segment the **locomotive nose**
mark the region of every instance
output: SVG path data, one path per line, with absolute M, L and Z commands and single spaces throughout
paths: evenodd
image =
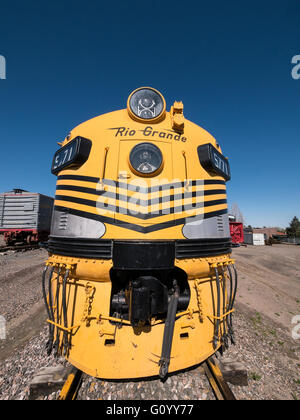
M 49 318 L 49 348 L 65 355 L 70 362 L 92 376 L 111 379 L 134 378 L 167 374 L 200 363 L 215 352 L 229 337 L 233 339 L 231 316 L 236 287 L 235 272 L 231 270 L 231 244 L 229 235 L 225 181 L 230 179 L 229 165 L 213 137 L 202 128 L 183 118 L 183 103 L 175 101 L 168 113 L 162 93 L 150 87 L 140 87 L 129 95 L 126 108 L 96 117 L 79 125 L 71 131 L 55 154 L 52 164 L 52 173 L 57 175 L 57 188 L 49 249 L 50 256 L 43 276 L 44 296 Z

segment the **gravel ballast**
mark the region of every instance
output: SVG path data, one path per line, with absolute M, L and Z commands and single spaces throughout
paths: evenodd
M 300 349 L 299 343 L 292 341 L 280 328 L 274 329 L 274 324 L 268 324 L 268 320 L 255 317 L 255 314 L 244 313 L 239 309 L 235 315 L 236 338 L 237 344 L 224 353 L 224 357 L 234 359 L 243 363 L 248 370 L 249 386 L 243 387 L 230 385 L 237 399 L 258 400 L 273 399 L 287 399 L 291 400 L 300 398 L 299 386 L 297 382 L 300 378 L 300 367 L 299 363 Z M 157 379 L 144 381 L 114 382 L 97 379 L 84 375 L 83 382 L 77 399 L 88 400 L 100 399 L 107 400 L 199 400 L 215 399 L 202 369 L 202 366 L 173 375 L 164 383 Z M 0 399 L 29 399 L 29 385 L 35 374 L 42 368 L 48 366 L 55 366 L 68 363 L 52 356 L 46 358 L 45 345 L 47 338 L 47 330 L 45 327 L 42 332 L 12 357 L 7 358 L 0 366 Z M 55 399 L 58 394 L 53 393 L 44 399 Z
M 263 277 L 265 290 L 274 293 L 273 307 L 268 301 L 268 310 L 272 317 L 260 310 L 262 303 L 257 307 L 250 302 L 255 302 L 256 285 L 258 281 L 259 269 L 253 274 L 247 271 L 251 265 L 246 265 L 247 255 L 256 252 L 253 248 L 249 252 L 239 250 L 244 263 L 238 266 L 241 282 L 234 319 L 236 335 L 236 346 L 231 346 L 224 354 L 224 358 L 242 362 L 248 371 L 249 385 L 245 387 L 229 385 L 238 399 L 255 400 L 300 399 L 300 341 L 292 338 L 292 324 L 288 325 L 288 320 L 298 313 L 299 300 L 297 296 L 283 294 L 277 287 L 283 283 L 283 276 L 276 281 L 264 268 Z M 48 254 L 43 249 L 0 256 L 0 313 L 6 316 L 8 324 L 7 340 L 0 340 L 0 400 L 22 400 L 30 398 L 30 383 L 38 372 L 45 367 L 62 365 L 68 367 L 68 362 L 53 356 L 47 357 L 45 346 L 48 336 L 48 329 L 45 323 L 46 315 L 41 297 L 41 277 L 43 264 Z M 108 381 L 85 376 L 77 398 L 83 400 L 173 400 L 208 400 L 215 399 L 201 365 L 189 370 L 172 375 L 163 383 L 157 379 L 152 379 L 133 381 Z M 276 305 L 284 305 L 283 298 L 289 301 L 289 312 L 284 316 L 278 309 L 278 316 Z M 49 395 L 43 395 L 41 399 L 56 399 L 59 392 L 53 392 Z M 286 281 L 300 281 L 290 272 Z M 278 249 L 267 248 L 268 259 L 273 252 L 279 253 Z M 269 279 L 273 281 L 271 287 L 265 282 Z M 255 287 L 249 282 L 255 280 Z M 264 290 L 260 288 L 261 297 Z M 256 267 L 260 263 L 255 261 Z M 269 292 L 269 299 L 273 298 Z

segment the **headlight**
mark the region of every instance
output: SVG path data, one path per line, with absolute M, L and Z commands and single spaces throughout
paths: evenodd
M 162 153 L 158 147 L 150 143 L 142 143 L 135 146 L 132 150 L 129 157 L 130 163 L 133 169 L 138 172 L 146 175 L 153 174 L 161 168 L 163 161 Z
M 129 114 L 134 118 L 139 120 L 156 121 L 160 120 L 163 116 L 165 112 L 165 101 L 163 97 L 159 92 L 152 88 L 139 88 L 132 93 L 129 97 L 127 106 Z

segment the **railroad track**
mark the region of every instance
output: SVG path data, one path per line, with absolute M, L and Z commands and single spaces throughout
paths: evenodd
M 10 251 L 23 251 L 35 249 L 40 248 L 40 246 L 39 244 L 36 244 L 32 245 L 27 245 L 9 246 L 1 246 L 0 249 L 0 253 Z
M 204 369 L 215 396 L 217 400 L 236 400 L 236 399 L 224 378 L 222 373 L 214 358 L 209 358 L 204 364 Z M 61 390 L 58 400 L 76 400 L 77 394 L 79 389 L 81 385 L 83 372 L 75 368 L 73 368 L 66 380 L 66 381 Z
M 76 400 L 77 394 L 79 389 L 81 385 L 83 372 L 78 369 L 74 367 L 73 368 L 69 374 L 61 390 L 59 395 L 58 400 Z
M 225 380 L 221 371 L 214 358 L 210 357 L 204 364 L 205 373 L 207 377 L 217 400 L 236 400 L 236 399 L 233 393 Z

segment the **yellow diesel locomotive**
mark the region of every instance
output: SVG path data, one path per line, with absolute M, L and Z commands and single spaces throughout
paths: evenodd
M 131 93 L 127 102 L 127 108 L 99 116 L 81 124 L 71 131 L 55 154 L 52 165 L 52 173 L 58 176 L 49 248 L 49 257 L 43 275 L 43 292 L 48 314 L 49 338 L 47 348 L 65 356 L 72 365 L 92 376 L 107 379 L 119 379 L 158 376 L 165 378 L 168 374 L 200 363 L 233 340 L 232 315 L 237 283 L 237 273 L 232 259 L 225 184 L 230 178 L 229 164 L 215 139 L 204 129 L 184 118 L 182 102 L 175 102 L 168 113 L 164 97 L 155 88 L 143 87 Z

